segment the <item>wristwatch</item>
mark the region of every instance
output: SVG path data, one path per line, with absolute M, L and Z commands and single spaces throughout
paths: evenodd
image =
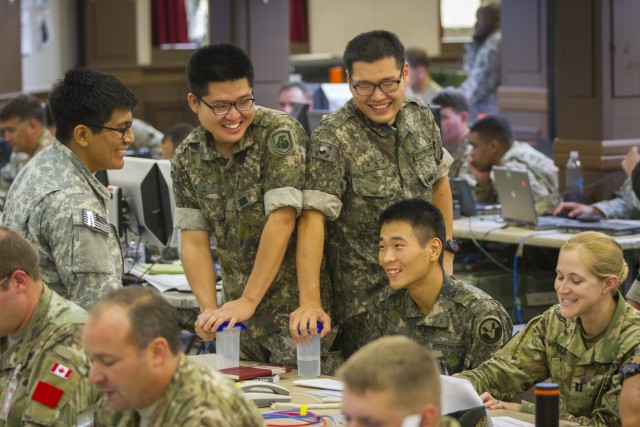
M 620 382 L 621 384 L 625 381 L 624 380 L 628 378 L 636 375 L 640 373 L 640 366 L 638 363 L 634 362 L 630 362 L 623 365 L 622 366 L 619 371 L 621 378 Z
M 454 254 L 459 252 L 460 247 L 458 241 L 454 239 L 449 239 L 444 242 L 444 250 L 445 250 Z

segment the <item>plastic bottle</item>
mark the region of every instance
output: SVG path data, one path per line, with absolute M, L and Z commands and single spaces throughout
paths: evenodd
M 564 200 L 572 202 L 583 203 L 583 192 L 584 184 L 581 164 L 578 151 L 571 151 L 569 159 L 567 162 L 565 170 L 565 193 Z
M 535 385 L 535 427 L 559 427 L 559 386 L 555 383 L 539 383 Z
M 145 244 L 141 242 L 137 242 L 133 240 L 127 243 L 125 262 L 126 261 L 127 268 L 131 268 L 134 264 L 139 263 L 144 263 L 146 260 L 146 253 Z

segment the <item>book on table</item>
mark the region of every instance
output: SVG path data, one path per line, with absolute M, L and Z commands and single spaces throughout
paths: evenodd
M 219 372 L 236 381 L 244 381 L 262 377 L 273 377 L 274 375 L 283 374 L 292 371 L 290 367 L 274 365 L 260 364 L 253 364 L 255 365 L 232 367 L 234 368 L 228 368 L 220 369 Z

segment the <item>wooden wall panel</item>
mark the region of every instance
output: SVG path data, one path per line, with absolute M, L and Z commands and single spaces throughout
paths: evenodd
M 611 25 L 613 42 L 611 51 L 613 72 L 612 77 L 613 97 L 621 97 L 640 96 L 640 26 L 637 21 L 640 16 L 640 3 L 636 0 L 614 0 L 611 5 L 612 11 L 611 15 L 612 19 Z
M 0 1 L 0 15 L 2 18 L 2 25 L 0 25 L 0 46 L 2 46 L 2 58 L 0 62 L 0 98 L 13 98 L 17 93 L 21 92 L 22 84 L 21 69 L 21 50 L 19 41 L 20 39 L 20 1 L 16 2 Z

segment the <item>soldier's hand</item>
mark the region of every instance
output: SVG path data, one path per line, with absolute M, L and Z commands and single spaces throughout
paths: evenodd
M 236 323 L 245 321 L 252 317 L 255 312 L 256 305 L 243 297 L 237 299 L 226 303 L 220 308 L 211 312 L 211 316 L 208 320 L 204 327 L 205 330 L 211 330 L 216 331 L 225 322 L 229 322 L 227 328 L 230 329 L 234 327 Z
M 199 318 L 194 322 L 195 330 L 196 334 L 204 341 L 211 341 L 214 339 L 215 335 L 215 331 L 204 330 L 200 323 L 200 319 Z
M 474 176 L 476 178 L 477 184 L 481 186 L 486 185 L 490 182 L 490 171 L 484 171 L 477 168 L 473 162 L 469 159 L 468 164 L 469 173 L 470 171 Z
M 632 147 L 626 155 L 621 164 L 624 171 L 627 177 L 630 177 L 636 165 L 640 160 L 640 153 L 637 147 Z
M 302 305 L 290 314 L 290 324 L 289 328 L 292 338 L 299 344 L 303 342 L 310 342 L 309 334 L 314 336 L 318 335 L 317 328 L 318 323 L 322 325 L 322 331 L 319 333 L 321 338 L 331 331 L 331 320 L 328 314 L 318 305 Z
M 562 202 L 553 212 L 553 216 L 559 216 L 565 211 L 569 217 L 573 218 L 580 214 L 596 214 L 601 215 L 601 212 L 595 208 L 589 205 L 573 202 Z
M 490 410 L 505 409 L 520 412 L 522 408 L 522 405 L 517 403 L 507 402 L 502 401 L 495 398 L 488 392 L 483 392 L 480 396 L 485 407 L 485 408 Z

